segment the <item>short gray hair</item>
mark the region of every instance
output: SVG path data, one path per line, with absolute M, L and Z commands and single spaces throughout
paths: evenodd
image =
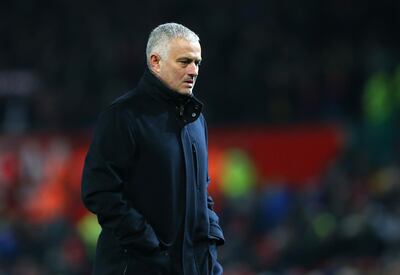
M 188 28 L 180 24 L 176 23 L 167 23 L 160 25 L 153 29 L 149 36 L 146 49 L 146 55 L 147 65 L 151 68 L 149 63 L 151 54 L 155 52 L 159 54 L 162 58 L 166 58 L 169 48 L 169 42 L 174 39 L 181 38 L 191 42 L 199 42 L 200 40 L 197 34 L 196 34 Z

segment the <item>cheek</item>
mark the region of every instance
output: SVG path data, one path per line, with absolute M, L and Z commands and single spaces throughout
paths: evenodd
M 165 75 L 164 73 L 166 81 L 170 83 L 174 81 L 174 77 L 175 78 L 173 73 L 172 70 L 165 70 Z
M 179 75 L 180 79 L 184 79 L 188 74 L 188 71 L 186 69 L 182 69 L 181 71 L 180 69 Z
M 176 70 L 172 73 L 171 74 L 172 76 L 174 81 L 177 82 L 179 82 L 183 80 L 185 76 L 185 73 L 180 70 Z

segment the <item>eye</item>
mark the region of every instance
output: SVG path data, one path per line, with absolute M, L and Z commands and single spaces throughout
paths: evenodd
M 191 61 L 187 59 L 184 59 L 177 61 L 182 64 L 190 64 L 191 62 Z
M 194 63 L 197 67 L 201 65 L 201 60 L 185 59 L 181 59 L 177 61 L 177 62 L 183 66 L 186 66 L 192 63 Z

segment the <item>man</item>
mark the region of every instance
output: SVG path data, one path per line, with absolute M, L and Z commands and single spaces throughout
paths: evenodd
M 201 61 L 201 49 L 198 36 L 186 27 L 175 23 L 168 23 L 159 26 L 152 31 L 148 40 L 146 54 L 148 67 L 137 87 L 112 103 L 100 116 L 85 163 L 82 182 L 82 198 L 87 208 L 97 215 L 102 231 L 98 240 L 93 274 L 100 274 L 222 274 L 222 267 L 217 261 L 217 253 L 216 246 L 224 243 L 223 233 L 218 223 L 218 217 L 213 210 L 213 201 L 208 195 L 207 189 L 209 182 L 207 152 L 207 132 L 205 120 L 201 113 L 202 103 L 194 97 L 192 92 L 197 78 Z

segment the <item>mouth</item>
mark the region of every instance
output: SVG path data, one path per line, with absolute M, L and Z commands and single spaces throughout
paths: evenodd
M 194 81 L 192 80 L 185 80 L 184 83 L 185 84 L 188 86 L 193 87 L 194 85 Z

